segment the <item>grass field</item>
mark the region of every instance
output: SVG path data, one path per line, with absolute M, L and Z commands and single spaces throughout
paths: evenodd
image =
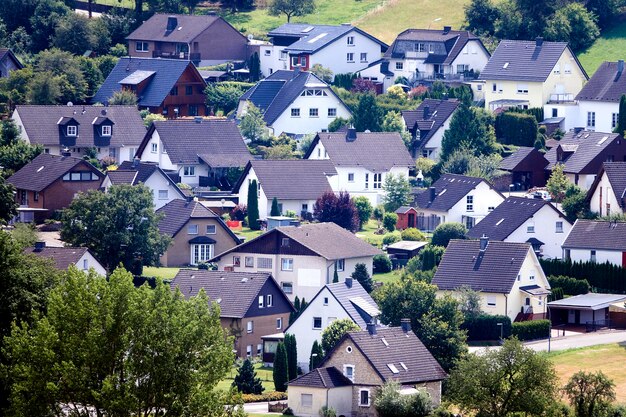
M 248 227 L 244 227 L 241 231 L 233 231 L 236 235 L 241 237 L 245 237 L 246 242 L 250 240 L 263 234 L 263 231 L 259 230 L 258 231 L 252 230 Z
M 274 391 L 274 386 L 272 372 L 272 368 L 262 367 L 262 364 L 258 363 L 254 365 L 258 378 L 259 377 L 261 379 L 265 392 Z M 237 369 L 233 367 L 226 378 L 218 383 L 217 389 L 228 390 L 231 386 L 234 379 L 237 373 Z
M 143 272 L 143 276 L 152 276 L 157 277 L 163 279 L 173 279 L 180 269 L 180 268 L 153 267 L 144 267 Z
M 610 29 L 603 33 L 601 37 L 586 51 L 578 56 L 581 63 L 589 75 L 592 75 L 603 61 L 615 61 L 623 57 L 622 53 L 626 48 L 626 19 L 624 19 Z

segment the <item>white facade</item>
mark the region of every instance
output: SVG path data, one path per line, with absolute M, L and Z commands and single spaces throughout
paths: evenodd
M 153 174 L 148 178 L 144 184 L 147 187 L 152 191 L 153 197 L 154 210 L 157 210 L 175 199 L 183 199 L 184 197 L 173 183 L 162 175 L 158 170 L 155 170 Z M 102 186 L 107 192 L 112 184 L 108 174 L 103 181 Z
M 606 173 L 604 171 L 595 190 L 591 195 L 590 200 L 590 210 L 595 213 L 597 213 L 601 216 L 624 213 L 616 197 L 614 191 Z
M 288 386 L 288 405 L 293 411 L 295 415 L 302 417 L 318 417 L 320 409 L 324 406 L 333 408 L 336 412 L 336 416 L 352 416 L 353 386 L 336 387 L 331 389 L 299 386 Z
M 284 51 L 285 46 L 278 46 L 268 43 L 264 43 L 259 46 L 260 69 L 263 76 L 266 77 L 279 70 L 289 70 L 289 59 L 288 54 L 280 52 Z
M 619 110 L 619 103 L 595 101 L 582 101 L 567 103 L 547 103 L 544 107 L 544 114 L 545 118 L 554 117 L 564 117 L 565 119 L 562 123 L 562 130 L 567 131 L 577 128 L 583 128 L 586 130 L 611 133 L 617 125 Z
M 594 261 L 597 263 L 604 263 L 608 262 L 614 265 L 622 266 L 623 253 L 620 251 L 593 249 L 578 249 L 563 247 L 563 255 L 564 259 L 571 259 L 572 262 L 583 262 Z
M 84 254 L 75 265 L 76 265 L 77 269 L 81 270 L 86 272 L 92 269 L 99 275 L 103 276 L 103 277 L 107 275 L 106 269 L 95 259 L 91 253 L 87 250 Z
M 570 183 L 577 185 L 586 191 L 590 189 L 595 180 L 597 176 L 596 174 L 575 174 L 566 172 L 565 175 Z
M 449 128 L 454 112 L 444 123 L 430 138 L 422 150 L 422 156 L 433 160 L 438 161 L 441 149 L 443 137 L 445 133 Z

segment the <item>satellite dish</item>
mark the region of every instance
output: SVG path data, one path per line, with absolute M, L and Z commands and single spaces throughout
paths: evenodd
M 69 107 L 73 106 L 73 104 L 70 100 L 69 102 L 68 100 L 67 105 Z
M 247 37 L 248 40 L 252 40 L 254 39 L 253 34 L 249 34 Z

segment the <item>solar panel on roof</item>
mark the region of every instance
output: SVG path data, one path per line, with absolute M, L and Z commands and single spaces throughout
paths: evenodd
M 380 310 L 374 305 L 369 304 L 366 300 L 359 296 L 360 297 L 355 297 L 350 299 L 351 304 L 352 303 L 359 308 L 364 311 L 371 317 L 375 317 L 379 315 L 380 314 Z

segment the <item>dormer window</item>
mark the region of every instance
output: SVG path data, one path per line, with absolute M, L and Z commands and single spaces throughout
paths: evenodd
M 77 136 L 77 126 L 72 125 L 68 125 L 70 126 L 67 126 L 67 136 Z
M 102 136 L 111 136 L 112 132 L 112 126 L 106 125 L 104 126 L 102 126 Z

